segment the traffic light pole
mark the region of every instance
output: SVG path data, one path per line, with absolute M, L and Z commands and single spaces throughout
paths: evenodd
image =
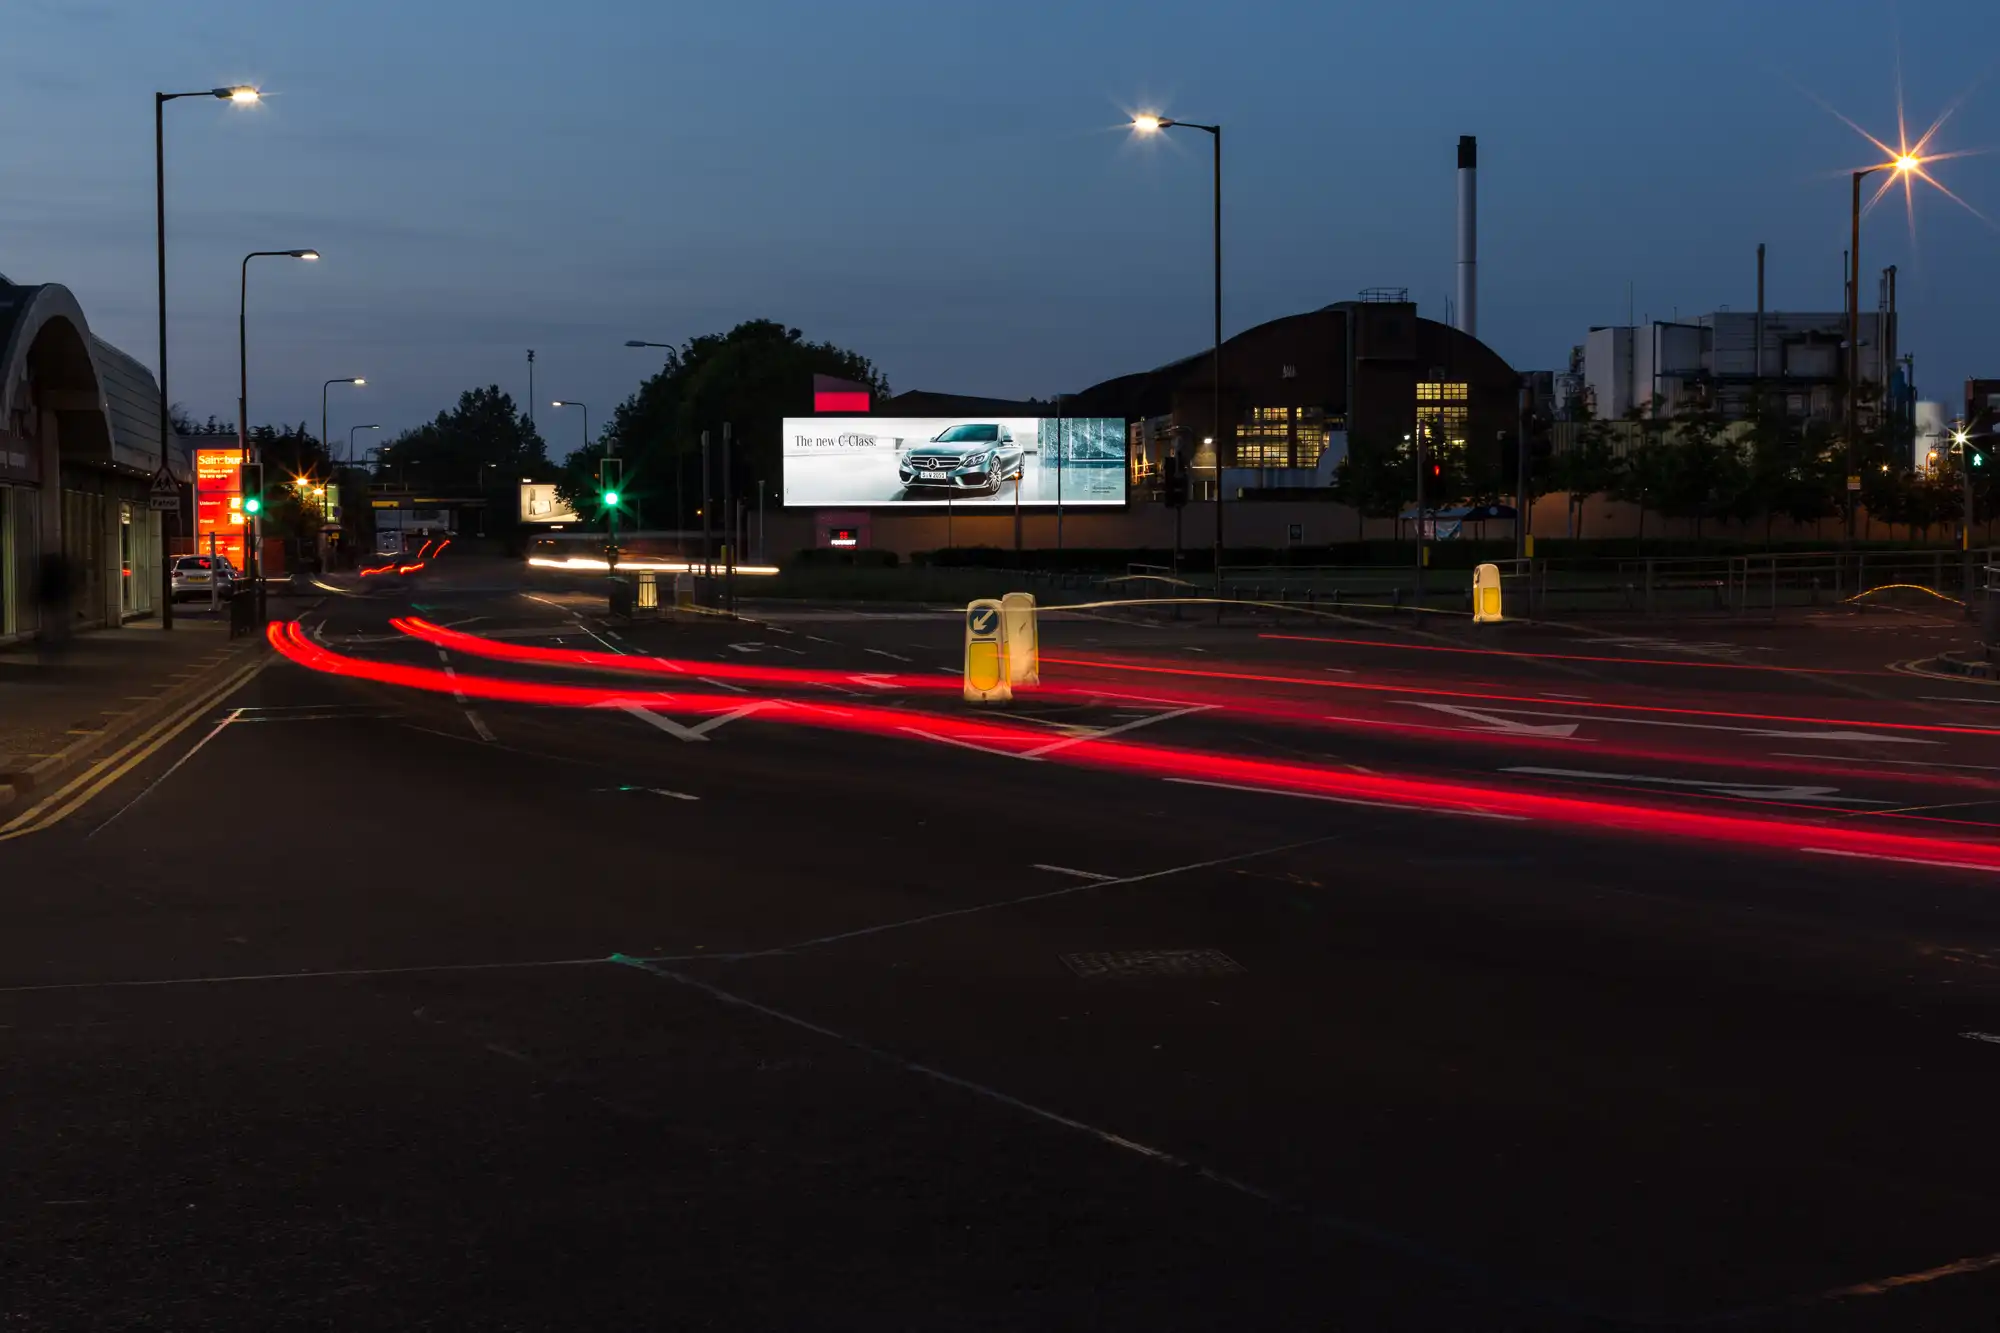
M 1517 476 L 1516 559 L 1525 559 L 1528 553 L 1527 540 L 1532 519 L 1528 487 L 1529 469 L 1529 454 L 1528 427 L 1531 397 L 1530 390 L 1524 386 L 1519 393 L 1517 424 Z

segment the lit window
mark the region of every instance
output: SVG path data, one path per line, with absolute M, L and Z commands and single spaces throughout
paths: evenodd
M 1243 425 L 1238 429 L 1235 462 L 1235 466 L 1255 468 L 1279 468 L 1291 466 L 1291 409 L 1284 407 L 1260 407 L 1249 410 Z

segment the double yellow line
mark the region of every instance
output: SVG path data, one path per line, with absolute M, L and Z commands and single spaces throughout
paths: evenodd
M 264 656 L 228 677 L 224 682 L 178 707 L 143 732 L 86 767 L 84 771 L 0 827 L 0 843 L 46 830 L 70 817 L 177 737 L 215 704 L 243 686 L 274 659 Z

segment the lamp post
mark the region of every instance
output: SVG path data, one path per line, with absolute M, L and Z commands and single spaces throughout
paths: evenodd
M 162 467 L 166 467 L 172 434 L 167 369 L 166 245 L 164 173 L 164 107 L 167 102 L 188 97 L 210 97 L 239 105 L 258 103 L 261 94 L 254 87 L 238 86 L 179 93 L 155 92 L 156 170 L 156 253 L 157 257 L 159 394 L 158 415 Z M 173 627 L 172 560 L 165 519 L 160 521 L 160 604 L 162 629 Z
M 583 423 L 583 446 L 588 447 L 590 443 L 590 433 L 588 427 L 588 409 L 585 403 L 575 400 L 554 400 L 551 405 L 556 408 L 575 407 L 581 410 Z
M 322 446 L 331 456 L 330 441 L 328 433 L 328 413 L 327 398 L 328 390 L 332 384 L 338 383 L 362 386 L 367 383 L 364 377 L 345 377 L 324 381 L 322 389 L 322 433 L 320 438 Z
M 245 254 L 240 267 L 239 312 L 239 397 L 238 428 L 240 467 L 250 467 L 247 401 L 247 272 L 249 260 L 259 257 L 285 257 L 312 262 L 322 257 L 316 249 L 300 249 L 257 251 Z M 250 515 L 246 536 L 251 548 L 246 551 L 246 568 L 255 582 L 258 622 L 263 624 L 267 604 L 262 575 L 261 548 L 261 505 L 259 511 Z M 261 458 L 257 462 L 261 481 Z
M 355 435 L 361 429 L 378 430 L 382 427 L 375 423 L 365 424 L 350 426 L 350 444 L 346 456 L 346 465 L 351 467 L 354 454 Z
M 1891 161 L 1851 172 L 1851 224 L 1850 267 L 1848 277 L 1848 345 L 1846 397 L 1847 477 L 1856 477 L 1858 466 L 1859 321 L 1860 225 L 1862 211 L 1861 184 L 1864 178 L 1884 169 L 1902 175 L 1919 167 L 1922 159 L 1905 152 Z M 1851 546 L 1855 535 L 1855 510 L 1859 492 L 1849 491 L 1846 509 L 1846 541 Z M 1882 332 L 1878 327 L 1877 345 L 1883 344 Z
M 1213 421 L 1215 472 L 1215 516 L 1214 561 L 1218 619 L 1221 613 L 1223 577 L 1224 521 L 1222 478 L 1224 439 L 1221 417 L 1222 273 L 1222 131 L 1219 124 L 1205 124 L 1141 114 L 1132 120 L 1133 129 L 1142 134 L 1158 133 L 1172 127 L 1182 127 L 1210 133 L 1213 145 L 1213 349 L 1212 357 Z

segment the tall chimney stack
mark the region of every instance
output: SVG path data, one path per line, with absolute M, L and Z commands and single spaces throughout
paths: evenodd
M 1457 262 L 1456 327 L 1466 335 L 1477 337 L 1477 204 L 1476 193 L 1477 141 L 1475 136 L 1461 136 L 1458 147 L 1457 198 Z

